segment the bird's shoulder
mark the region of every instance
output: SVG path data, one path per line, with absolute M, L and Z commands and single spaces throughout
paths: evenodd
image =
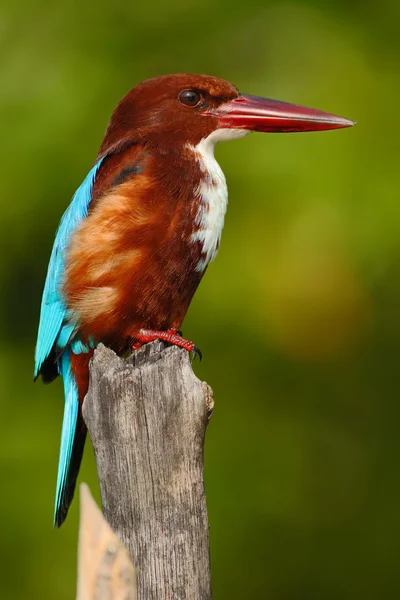
M 96 205 L 99 198 L 111 192 L 116 188 L 125 183 L 137 181 L 138 176 L 146 176 L 150 169 L 151 157 L 150 153 L 141 145 L 137 144 L 132 144 L 123 150 L 104 157 L 103 161 L 95 180 L 93 187 L 90 210 L 93 210 Z

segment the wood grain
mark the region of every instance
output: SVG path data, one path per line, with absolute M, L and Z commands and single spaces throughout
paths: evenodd
M 158 341 L 146 345 L 125 361 L 101 344 L 96 351 L 91 366 L 90 387 L 83 406 L 83 413 L 94 447 L 104 515 L 110 525 L 128 549 L 137 571 L 139 600 L 211 600 L 211 581 L 209 551 L 209 532 L 203 474 L 204 469 L 203 456 L 205 432 L 213 407 L 212 391 L 206 383 L 202 382 L 194 375 L 188 353 L 175 347 L 166 347 Z

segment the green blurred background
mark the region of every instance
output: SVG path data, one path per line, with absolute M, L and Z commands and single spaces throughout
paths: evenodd
M 50 386 L 32 385 L 32 360 L 42 287 L 58 220 L 93 161 L 111 112 L 124 93 L 143 78 L 173 72 L 202 72 L 231 80 L 244 92 L 313 106 L 358 120 L 354 129 L 306 135 L 256 135 L 217 148 L 217 156 L 229 182 L 230 202 L 221 249 L 192 303 L 183 331 L 201 347 L 205 358 L 194 370 L 214 388 L 216 407 L 206 441 L 206 479 L 210 522 L 214 595 L 216 600 L 262 599 L 287 600 L 400 598 L 400 492 L 399 385 L 400 308 L 399 97 L 400 4 L 397 0 L 376 2 L 333 0 L 286 2 L 262 0 L 115 2 L 34 2 L 9 2 L 2 5 L 0 22 L 1 56 L 2 183 L 0 276 L 2 288 L 1 359 L 1 597 L 8 599 L 72 599 L 75 593 L 78 505 L 75 501 L 66 524 L 58 531 L 52 530 L 52 513 L 63 402 L 60 381 Z M 92 448 L 87 448 L 81 476 L 98 495 Z

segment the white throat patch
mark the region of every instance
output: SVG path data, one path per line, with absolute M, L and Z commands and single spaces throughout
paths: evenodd
M 222 128 L 215 130 L 208 137 L 204 138 L 195 146 L 189 144 L 188 147 L 194 152 L 203 173 L 203 177 L 196 194 L 196 200 L 199 204 L 198 211 L 195 222 L 197 228 L 192 235 L 192 242 L 201 242 L 204 257 L 197 263 L 196 270 L 201 272 L 216 256 L 220 242 L 228 200 L 228 192 L 225 177 L 214 156 L 214 147 L 217 142 L 239 138 L 249 134 L 247 130 Z

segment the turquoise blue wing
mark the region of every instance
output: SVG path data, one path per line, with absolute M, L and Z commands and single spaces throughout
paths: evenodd
M 59 351 L 65 348 L 73 334 L 73 326 L 67 323 L 67 311 L 61 293 L 61 289 L 65 266 L 64 254 L 71 235 L 81 220 L 87 216 L 94 181 L 102 160 L 101 158 L 91 170 L 74 195 L 72 200 L 59 225 L 50 260 L 42 300 L 38 335 L 35 353 L 35 361 L 34 376 L 37 377 L 43 364 L 49 356 L 55 345 Z

